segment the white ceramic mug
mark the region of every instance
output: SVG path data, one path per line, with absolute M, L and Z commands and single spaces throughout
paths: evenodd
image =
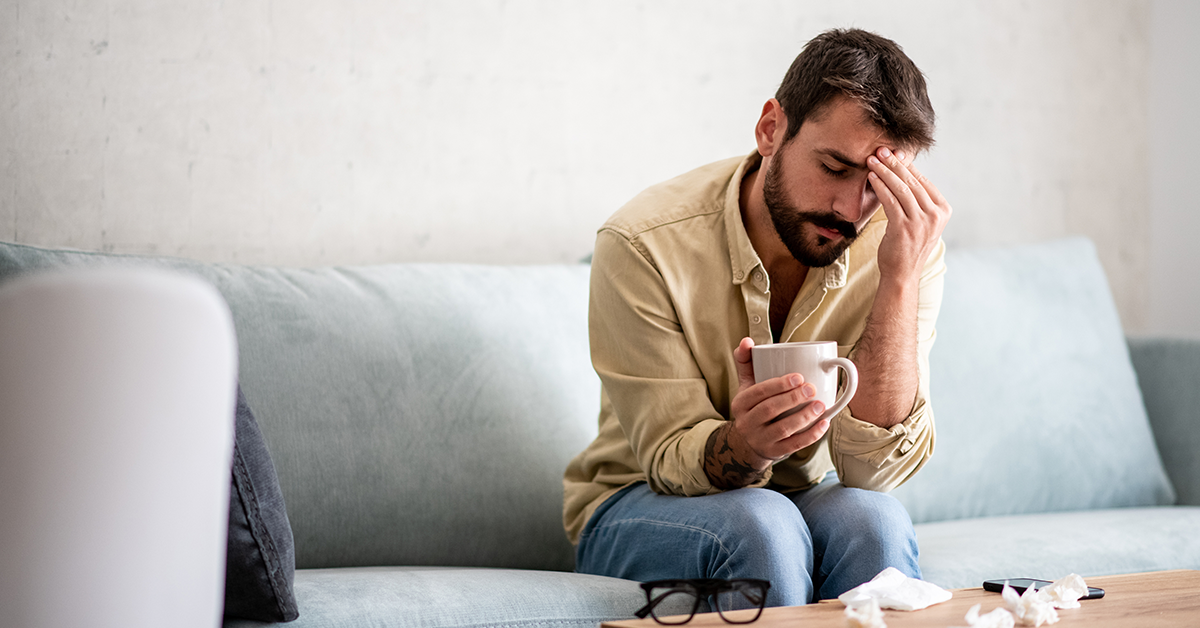
M 752 348 L 752 362 L 757 383 L 792 373 L 800 373 L 806 383 L 811 383 L 816 389 L 814 400 L 820 400 L 827 408 L 821 419 L 830 418 L 843 409 L 853 397 L 857 389 L 858 379 L 857 367 L 848 359 L 837 356 L 837 343 L 830 341 L 784 343 L 756 346 Z M 847 381 L 844 392 L 835 400 L 838 389 L 837 368 L 846 371 Z M 782 414 L 780 418 L 795 413 L 813 401 L 808 401 Z

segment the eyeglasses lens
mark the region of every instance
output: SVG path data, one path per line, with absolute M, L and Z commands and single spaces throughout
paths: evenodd
M 715 596 L 716 609 L 727 623 L 749 623 L 758 619 L 765 604 L 766 588 L 759 582 L 731 581 L 727 587 L 723 587 Z
M 651 608 L 651 615 L 658 623 L 666 625 L 677 625 L 684 624 L 691 620 L 697 606 L 697 593 L 694 588 L 687 586 L 661 586 L 651 588 L 648 592 Z

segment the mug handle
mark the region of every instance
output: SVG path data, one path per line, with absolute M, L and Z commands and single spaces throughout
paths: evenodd
M 858 382 L 858 372 L 856 367 L 853 362 L 846 358 L 838 357 L 825 360 L 821 365 L 823 369 L 827 369 L 831 367 L 840 367 L 846 372 L 847 378 L 847 383 L 845 389 L 842 394 L 826 412 L 821 416 L 819 420 L 828 419 L 840 412 L 850 401 L 856 393 Z

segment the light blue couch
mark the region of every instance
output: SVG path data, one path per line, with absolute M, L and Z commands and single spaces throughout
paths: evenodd
M 241 384 L 274 456 L 295 537 L 300 618 L 289 626 L 434 626 L 591 627 L 604 620 L 629 617 L 645 601 L 637 583 L 571 573 L 573 557 L 561 527 L 561 474 L 567 463 L 595 435 L 600 386 L 588 359 L 587 323 L 588 265 L 496 266 L 405 264 L 304 270 L 239 266 L 61 251 L 0 243 L 0 279 L 46 267 L 146 263 L 192 271 L 215 283 L 232 308 L 239 338 Z M 1126 342 L 1092 245 L 1078 239 L 1005 249 L 951 251 L 938 339 L 932 357 L 932 393 L 938 428 L 936 456 L 916 478 L 896 491 L 916 521 L 925 578 L 947 587 L 978 586 L 984 578 L 1083 576 L 1200 566 L 1200 418 L 1200 342 L 1143 338 Z

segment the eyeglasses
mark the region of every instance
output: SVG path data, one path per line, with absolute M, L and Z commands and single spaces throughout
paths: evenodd
M 647 596 L 647 604 L 634 614 L 643 619 L 649 615 L 657 622 L 664 625 L 678 625 L 688 623 L 699 609 L 702 600 L 707 601 L 709 609 L 714 608 L 725 622 L 733 624 L 746 624 L 756 621 L 761 614 L 766 602 L 766 595 L 771 583 L 765 580 L 747 579 L 724 580 L 714 579 L 686 579 L 682 580 L 660 580 L 640 584 Z M 751 608 L 755 612 L 733 613 L 729 612 Z

